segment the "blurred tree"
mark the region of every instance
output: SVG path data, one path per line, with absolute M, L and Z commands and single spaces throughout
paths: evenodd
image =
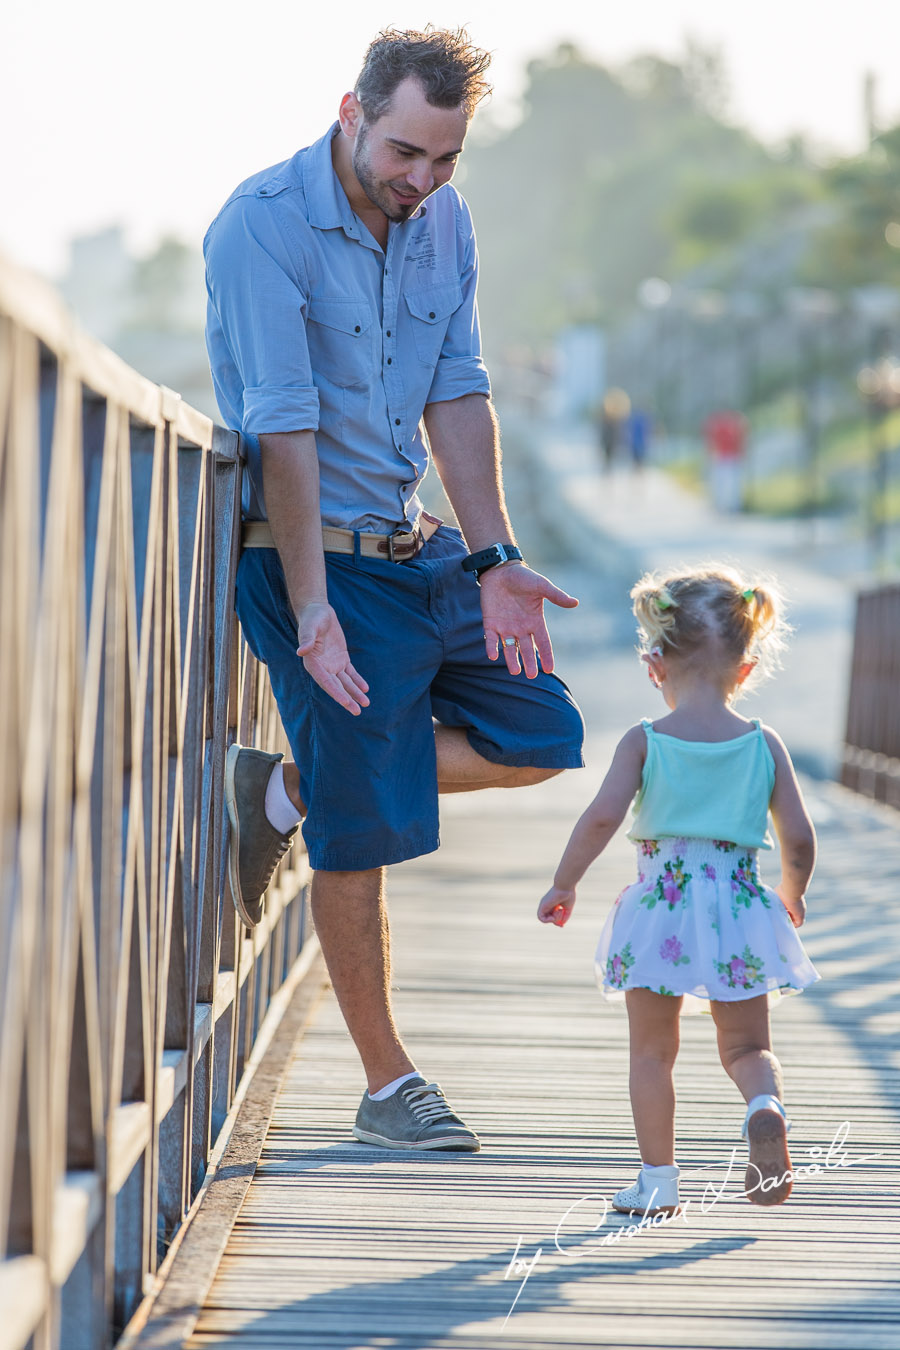
M 202 271 L 198 272 L 197 251 L 174 236 L 165 236 L 151 254 L 135 262 L 132 283 L 132 304 L 128 328 L 167 331 L 196 330 L 202 320 L 202 308 L 197 305 L 198 275 L 202 281 Z
M 805 279 L 814 284 L 840 289 L 869 284 L 900 286 L 900 129 L 899 125 L 879 135 L 864 155 L 837 163 L 825 176 L 826 189 L 836 208 L 837 220 L 816 238 L 805 267 Z
M 537 347 L 566 323 L 584 320 L 609 321 L 633 306 L 640 281 L 651 274 L 671 277 L 741 240 L 762 219 L 817 195 L 816 176 L 796 146 L 791 157 L 779 156 L 722 119 L 728 102 L 726 74 L 719 53 L 690 42 L 680 63 L 643 55 L 617 73 L 591 62 L 570 43 L 529 66 L 522 121 L 510 131 L 467 149 L 464 190 L 474 210 L 482 259 L 481 294 L 486 341 L 490 348 L 524 342 Z
M 679 273 L 698 265 L 725 249 L 738 245 L 769 223 L 783 218 L 811 200 L 817 193 L 817 186 L 807 167 L 793 174 L 789 165 L 783 162 L 776 172 L 767 164 L 763 170 L 736 179 L 716 179 L 698 175 L 693 183 L 685 179 L 681 193 L 667 217 L 672 244 L 672 261 L 674 273 Z

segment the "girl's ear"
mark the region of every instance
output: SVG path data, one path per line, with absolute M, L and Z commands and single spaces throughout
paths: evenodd
M 647 664 L 650 681 L 657 688 L 661 688 L 662 684 L 666 677 L 665 663 L 660 648 L 655 647 L 648 652 L 642 654 L 641 661 Z
M 737 671 L 737 684 L 742 685 L 747 679 L 756 667 L 757 663 L 757 659 L 755 658 L 741 663 Z

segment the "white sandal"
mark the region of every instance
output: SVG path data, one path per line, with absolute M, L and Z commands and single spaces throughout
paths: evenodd
M 765 1207 L 783 1203 L 792 1191 L 792 1166 L 787 1144 L 787 1133 L 790 1128 L 783 1105 L 778 1098 L 770 1094 L 760 1094 L 752 1099 L 748 1105 L 742 1132 L 749 1145 L 749 1160 L 745 1176 L 745 1194 L 752 1203 Z
M 612 1205 L 617 1212 L 651 1217 L 661 1213 L 674 1215 L 680 1212 L 678 1181 L 681 1170 L 676 1166 L 661 1166 L 648 1173 L 643 1167 L 634 1185 L 620 1191 L 613 1196 Z

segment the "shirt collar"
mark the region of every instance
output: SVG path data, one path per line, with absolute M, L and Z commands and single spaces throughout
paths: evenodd
M 310 225 L 322 229 L 342 228 L 352 237 L 359 237 L 359 225 L 333 167 L 331 147 L 333 139 L 340 129 L 336 120 L 323 137 L 311 146 L 304 158 L 303 179 Z

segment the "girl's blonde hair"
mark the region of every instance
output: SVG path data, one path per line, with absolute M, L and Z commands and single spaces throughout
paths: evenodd
M 789 627 L 782 616 L 783 602 L 777 586 L 769 579 L 747 583 L 731 566 L 709 564 L 690 570 L 668 574 L 646 572 L 631 590 L 642 654 L 657 648 L 665 655 L 669 651 L 687 659 L 702 651 L 705 661 L 718 655 L 724 664 L 752 660 L 757 663 L 752 676 L 741 687 L 745 688 L 776 669 Z

